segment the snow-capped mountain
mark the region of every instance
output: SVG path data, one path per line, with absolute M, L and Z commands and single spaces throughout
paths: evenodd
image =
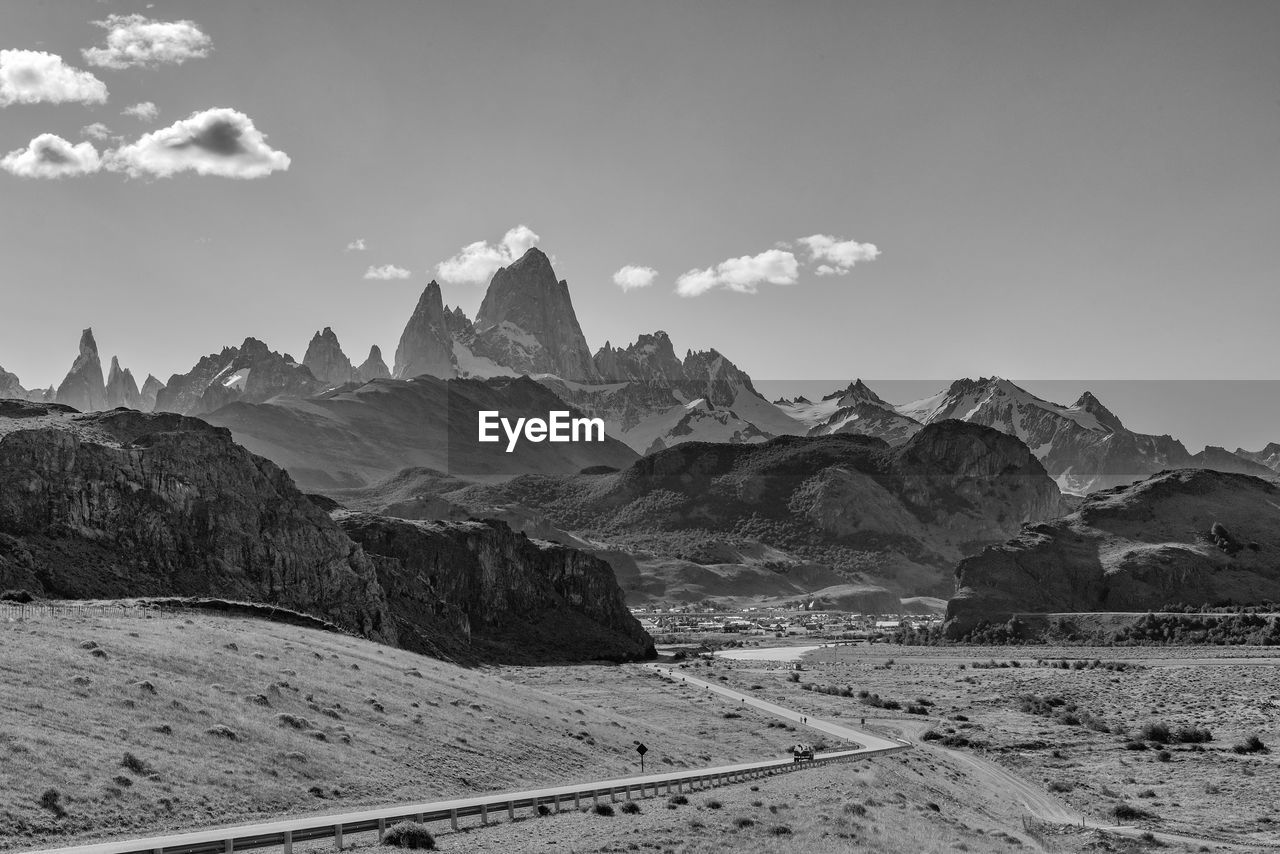
M 781 399 L 774 404 L 790 417 L 805 425 L 810 436 L 846 433 L 880 437 L 893 445 L 902 444 L 924 426 L 915 419 L 901 413 L 881 398 L 858 378 L 847 387 L 827 395 L 815 403 L 802 397 L 793 400 Z

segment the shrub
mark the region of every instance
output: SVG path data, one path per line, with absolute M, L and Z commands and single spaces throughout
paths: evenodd
M 672 806 L 682 806 L 688 804 L 688 797 L 682 794 L 678 794 L 668 798 L 668 804 Z
M 151 769 L 148 763 L 129 752 L 123 754 L 121 762 L 121 766 L 132 773 L 139 776 L 145 776 L 151 773 Z
M 234 730 L 224 725 L 216 725 L 209 728 L 204 732 L 209 735 L 220 738 L 224 738 L 233 741 L 238 741 L 238 736 Z
M 383 837 L 383 844 L 395 847 L 414 849 L 434 850 L 436 846 L 435 840 L 425 824 L 409 821 L 404 821 L 394 825 L 386 831 Z
M 1142 741 L 1129 741 L 1123 746 L 1128 750 L 1138 751 L 1147 750 L 1148 748 L 1147 744 Z
M 740 817 L 734 820 L 734 824 L 737 828 L 742 829 L 748 828 L 754 826 L 755 822 L 751 818 L 745 817 Z
M 24 589 L 7 589 L 0 593 L 0 601 L 9 601 L 23 604 L 32 602 L 35 598 L 33 594 Z
M 714 799 L 707 801 L 705 805 L 708 809 L 717 810 L 721 809 L 723 805 L 720 801 Z
M 41 807 L 53 813 L 56 817 L 61 818 L 66 817 L 66 812 L 60 801 L 61 795 L 56 789 L 50 788 L 44 791 L 40 797 L 39 802 Z
M 594 807 L 593 811 L 596 815 L 606 817 L 612 817 L 615 813 L 613 807 L 608 804 L 599 804 Z
M 1141 731 L 1141 738 L 1146 741 L 1154 742 L 1160 744 L 1168 744 L 1172 738 L 1170 729 L 1167 724 L 1160 722 L 1154 722 L 1144 725 Z
M 1233 751 L 1238 754 L 1269 753 L 1270 751 L 1261 740 L 1257 734 L 1248 737 L 1243 741 L 1233 746 Z
M 1157 755 L 1157 760 L 1161 762 L 1170 762 L 1172 757 L 1171 751 L 1165 750 L 1160 750 Z
M 1178 743 L 1189 744 L 1198 744 L 1211 742 L 1213 739 L 1212 733 L 1206 728 L 1193 727 L 1181 727 L 1174 734 L 1174 738 Z
M 641 813 L 640 805 L 634 801 L 627 801 L 622 804 L 620 808 L 622 813 L 632 815 Z
M 1053 793 L 1068 793 L 1074 791 L 1074 786 L 1070 783 L 1058 781 L 1053 781 L 1048 785 L 1048 790 Z
M 301 730 L 310 730 L 315 728 L 313 724 L 306 718 L 301 716 L 297 716 L 287 713 L 280 713 L 275 716 L 276 720 L 279 725 Z
M 536 810 L 537 814 L 541 817 L 545 817 L 552 814 L 552 809 L 545 804 L 539 804 Z
M 1128 821 L 1154 817 L 1151 813 L 1126 803 L 1121 803 L 1116 805 L 1112 810 L 1112 814 L 1117 820 Z
M 770 833 L 776 836 L 784 836 L 791 835 L 792 831 L 787 825 L 778 825 L 770 828 Z

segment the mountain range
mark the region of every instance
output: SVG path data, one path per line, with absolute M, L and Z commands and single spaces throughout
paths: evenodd
M 412 397 L 406 386 L 385 382 L 428 376 L 444 381 L 531 377 L 576 411 L 604 419 L 607 434 L 642 455 L 687 442 L 758 443 L 780 436 L 867 435 L 901 445 L 926 425 L 952 419 L 988 426 L 1024 441 L 1065 493 L 1080 495 L 1133 482 L 1170 468 L 1204 468 L 1268 477 L 1280 471 L 1280 444 L 1256 452 L 1210 447 L 1193 454 L 1175 437 L 1135 433 L 1089 391 L 1069 406 L 1047 401 L 1000 377 L 961 379 L 930 397 L 900 405 L 889 403 L 859 379 L 815 402 L 802 398 L 766 401 L 747 374 L 716 349 L 678 355 L 664 331 L 640 334 L 634 343 L 616 347 L 609 341 L 592 355 L 574 310 L 567 282 L 557 279 L 548 256 L 536 247 L 494 274 L 475 319 L 444 304 L 438 283 L 428 283 L 400 336 L 390 368 L 376 345 L 358 366 L 345 354 L 331 326 L 315 333 L 301 362 L 253 337 L 201 358 L 193 368 L 162 383 L 149 374 L 140 389 L 130 371 L 113 358 L 105 380 L 92 330 L 84 330 L 71 370 L 56 389 L 27 391 L 15 376 L 0 369 L 0 397 L 63 403 L 85 412 L 121 407 L 213 416 L 250 445 L 284 465 L 301 465 L 298 476 L 305 482 L 327 462 L 319 452 L 304 466 L 295 457 L 311 453 L 296 442 L 271 443 L 267 437 L 283 423 L 314 407 L 329 413 L 371 403 L 377 394 Z M 446 431 L 427 429 L 401 444 L 418 447 L 398 467 L 439 464 L 450 441 Z M 365 485 L 386 477 L 390 459 L 376 465 L 341 467 L 366 472 Z M 528 393 L 506 380 L 492 387 L 492 403 L 502 406 L 504 392 Z M 565 463 L 617 465 L 618 456 L 565 459 Z M 242 405 L 277 406 L 294 414 L 263 410 L 252 416 Z M 334 484 L 355 485 L 341 473 Z

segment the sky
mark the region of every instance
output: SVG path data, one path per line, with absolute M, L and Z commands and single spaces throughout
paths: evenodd
M 1123 1 L 633 2 L 310 0 L 167 2 L 5 0 L 0 9 L 0 195 L 0 364 L 32 388 L 58 382 L 70 365 L 82 327 L 93 326 L 105 363 L 114 354 L 139 377 L 185 372 L 202 356 L 253 335 L 300 359 L 313 332 L 330 325 L 357 363 L 378 343 L 388 361 L 422 287 L 439 276 L 446 300 L 473 315 L 484 293 L 483 275 L 509 251 L 537 243 L 567 280 L 590 347 L 632 342 L 640 332 L 666 329 L 679 351 L 715 347 L 760 381 L 924 380 L 995 374 L 1023 381 L 1274 380 L 1280 357 L 1280 240 L 1280 2 Z M 1248 408 L 1256 383 L 1220 427 L 1175 417 L 1161 431 L 1222 445 L 1280 439 L 1272 407 Z M 1155 415 L 1141 396 L 1106 403 L 1127 421 Z

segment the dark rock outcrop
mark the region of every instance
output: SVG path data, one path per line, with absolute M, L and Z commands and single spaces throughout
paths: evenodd
M 425 288 L 401 336 L 396 350 L 393 376 L 398 379 L 411 379 L 416 376 L 427 375 L 447 380 L 457 375 L 457 360 L 454 354 L 452 337 L 447 325 L 440 287 L 434 279 Z
M 405 647 L 440 648 L 451 657 L 477 656 L 485 660 L 516 662 L 605 659 L 622 661 L 654 656 L 652 641 L 627 609 L 612 570 L 606 562 L 587 553 L 514 533 L 503 521 L 418 522 L 340 511 L 335 517 L 348 535 L 372 556 L 391 559 L 380 564 L 379 578 L 392 604 L 397 631 Z
M 1055 521 L 1027 526 L 1016 538 L 961 561 L 956 569 L 956 591 L 947 608 L 947 633 L 957 638 L 984 624 L 1003 624 L 1014 614 L 1105 611 L 1148 611 L 1172 604 L 1192 605 L 1249 604 L 1280 600 L 1280 486 L 1257 477 L 1202 469 L 1185 469 L 1160 473 L 1142 482 L 1090 494 L 1076 512 Z
M 302 495 L 284 471 L 233 443 L 229 432 L 193 418 L 119 410 L 81 416 L 62 406 L 0 403 L 0 587 L 24 588 L 49 596 L 66 598 L 189 595 L 250 599 L 311 613 L 371 638 L 395 643 L 396 637 L 372 563 L 325 514 Z
M 384 360 L 380 349 L 377 345 L 373 345 L 366 360 L 357 368 L 358 379 L 362 382 L 368 382 L 372 380 L 391 378 L 391 372 Z
M 575 381 L 593 381 L 598 375 L 571 301 L 567 281 L 556 279 L 549 258 L 535 246 L 510 265 L 495 272 L 474 323 L 477 338 L 473 347 L 476 353 L 521 373 L 532 374 L 545 373 Z
M 105 387 L 105 408 L 112 409 L 119 407 L 123 407 L 131 409 L 142 409 L 142 398 L 135 380 L 131 372 L 127 369 L 121 369 L 118 358 L 113 355 Z
M 69 372 L 57 389 L 56 402 L 73 407 L 83 412 L 99 411 L 106 408 L 106 397 L 104 380 L 97 346 L 91 328 L 83 330 L 79 346 L 79 352 Z
M 260 340 L 249 337 L 238 347 L 226 347 L 221 352 L 203 357 L 191 371 L 183 375 L 174 374 L 157 395 L 156 410 L 186 414 L 205 414 L 234 401 L 261 402 L 277 396 L 302 397 L 322 391 L 325 385 L 317 380 L 308 368 L 295 362 L 290 355 L 274 352 Z
M 325 327 L 322 332 L 316 332 L 309 343 L 302 364 L 309 369 L 316 379 L 327 386 L 338 386 L 358 379 L 358 375 L 341 347 L 336 335 L 330 327 Z

